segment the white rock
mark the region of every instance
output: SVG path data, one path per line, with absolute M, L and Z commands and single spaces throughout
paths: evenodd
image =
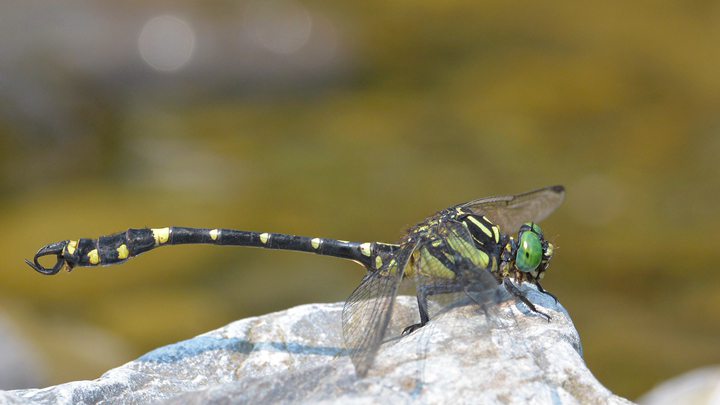
M 522 286 L 529 299 L 552 317 L 551 323 L 529 311 L 523 304 L 510 301 L 491 308 L 492 316 L 487 316 L 475 305 L 457 305 L 431 320 L 429 324 L 408 336 L 396 338 L 405 326 L 418 321 L 415 297 L 399 297 L 386 342 L 381 349 L 367 377 L 359 380 L 348 356 L 344 353 L 341 326 L 342 303 L 304 305 L 268 315 L 241 320 L 195 338 L 155 350 L 134 361 L 112 370 L 96 380 L 69 383 L 43 389 L 0 392 L 0 404 L 144 404 L 165 400 L 167 404 L 225 404 L 229 403 L 344 404 L 474 403 L 493 404 L 578 404 L 593 403 L 626 404 L 631 402 L 614 395 L 600 384 L 584 365 L 579 337 L 566 311 L 551 298 L 528 286 Z
M 637 402 L 642 405 L 715 405 L 720 404 L 720 366 L 711 366 L 697 369 L 683 374 L 663 382 L 638 399 Z

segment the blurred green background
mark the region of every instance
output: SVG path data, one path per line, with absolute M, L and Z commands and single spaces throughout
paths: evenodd
M 543 284 L 566 307 L 579 330 L 589 368 L 613 393 L 634 399 L 660 381 L 695 368 L 720 362 L 720 277 L 718 270 L 720 171 L 720 3 L 711 1 L 612 2 L 388 1 L 337 2 L 320 0 L 91 2 L 13 0 L 0 5 L 0 242 L 4 257 L 0 280 L 0 309 L 11 316 L 48 367 L 46 384 L 93 378 L 156 347 L 186 339 L 241 318 L 313 302 L 343 301 L 362 278 L 363 268 L 341 260 L 297 253 L 203 246 L 174 247 L 157 250 L 118 267 L 81 269 L 51 277 L 40 276 L 22 262 L 45 244 L 71 238 L 96 237 L 134 227 L 222 227 L 364 241 L 395 241 L 405 228 L 450 205 L 485 196 L 520 192 L 561 183 L 567 188 L 567 201 L 542 227 L 559 248 Z

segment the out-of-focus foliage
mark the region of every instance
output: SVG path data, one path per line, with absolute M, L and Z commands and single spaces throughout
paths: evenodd
M 241 228 L 363 241 L 394 241 L 406 227 L 447 206 L 487 195 L 517 193 L 558 183 L 567 186 L 567 203 L 542 226 L 559 248 L 544 284 L 569 309 L 583 340 L 586 361 L 599 380 L 617 394 L 634 398 L 664 379 L 696 367 L 720 362 L 720 278 L 718 268 L 720 173 L 720 5 L 714 2 L 499 2 L 479 1 L 421 2 L 338 2 L 287 0 L 231 2 L 47 2 L 19 0 L 0 4 L 0 238 L 5 260 L 0 277 L 0 304 L 20 323 L 51 366 L 51 383 L 91 377 L 157 346 L 188 338 L 236 319 L 310 302 L 345 300 L 362 277 L 362 267 L 339 260 L 293 253 L 195 246 L 160 249 L 115 268 L 81 269 L 51 277 L 40 276 L 22 262 L 44 244 L 70 238 L 95 237 L 134 227 L 188 226 Z

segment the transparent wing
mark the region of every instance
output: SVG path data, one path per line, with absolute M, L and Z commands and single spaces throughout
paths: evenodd
M 400 248 L 398 252 L 376 272 L 367 274 L 345 303 L 342 315 L 342 325 L 345 344 L 355 368 L 358 377 L 363 378 L 367 373 L 373 362 L 385 335 L 392 315 L 393 305 L 401 283 L 403 271 L 413 250 L 413 245 L 409 244 Z
M 421 315 L 424 311 L 431 319 L 438 313 L 450 308 L 460 299 L 466 296 L 486 310 L 488 306 L 499 302 L 501 295 L 498 290 L 499 282 L 487 268 L 493 267 L 493 258 L 478 249 L 467 227 L 456 220 L 442 220 L 430 229 L 423 242 L 416 247 L 413 264 L 416 277 Z
M 461 275 L 464 296 L 453 304 L 446 307 L 448 309 L 467 305 L 478 307 L 485 316 L 485 323 L 470 323 L 478 325 L 477 334 L 490 334 L 491 338 L 503 342 L 501 346 L 517 347 L 518 340 L 514 336 L 513 329 L 506 326 L 516 322 L 512 311 L 500 311 L 503 307 L 497 304 L 514 299 L 507 294 L 503 285 L 487 267 L 477 266 L 471 258 L 477 250 L 472 244 L 473 248 L 455 248 L 458 253 L 455 262 L 455 271 Z M 469 244 L 473 239 L 467 227 L 460 223 L 453 221 L 446 224 L 440 232 L 447 235 L 446 240 L 458 239 Z M 476 316 L 478 312 L 472 311 L 470 312 L 461 312 L 457 322 L 461 322 L 465 316 Z M 502 333 L 493 333 L 493 329 Z
M 463 290 L 474 301 L 479 304 L 496 304 L 500 296 L 497 292 L 500 283 L 487 267 L 493 267 L 492 258 L 486 255 L 475 246 L 475 242 L 466 226 L 454 220 L 452 221 L 443 221 L 439 226 L 439 231 L 448 247 L 448 251 L 453 255 L 454 271 L 457 275 L 458 280 L 463 286 Z
M 458 206 L 471 210 L 474 214 L 483 215 L 499 226 L 504 233 L 516 233 L 524 222 L 539 222 L 546 218 L 562 204 L 565 196 L 564 186 L 559 185 L 540 189 L 517 195 L 508 195 L 483 198 L 465 203 Z

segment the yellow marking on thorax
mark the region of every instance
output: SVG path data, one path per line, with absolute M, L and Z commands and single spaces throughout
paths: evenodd
M 155 245 L 156 247 L 166 243 L 169 239 L 170 233 L 170 229 L 166 227 L 167 228 L 163 228 L 151 229 L 153 236 L 155 240 Z
M 413 268 L 411 265 L 406 265 L 406 266 L 403 272 L 404 272 L 404 276 L 408 277 L 412 277 L 414 273 Z
M 473 244 L 469 243 L 462 238 L 453 236 L 453 237 L 446 238 L 451 248 L 456 251 L 465 258 L 469 259 L 473 265 L 483 268 L 487 268 L 489 261 L 489 257 L 487 253 L 476 248 Z
M 220 232 L 218 229 L 212 229 L 209 233 L 209 235 L 213 241 L 217 240 L 218 237 Z
M 467 218 L 472 222 L 479 228 L 489 237 L 493 238 L 493 234 L 491 230 L 489 229 L 482 223 L 474 217 L 472 216 L 468 216 Z
M 511 267 L 510 263 L 506 262 L 503 262 L 500 266 L 500 270 L 499 274 L 504 277 L 505 276 L 509 276 L 510 274 Z
M 477 255 L 477 258 L 476 258 L 478 262 L 477 266 L 483 268 L 487 268 L 488 265 L 490 261 L 489 255 L 485 252 L 481 250 L 477 249 L 475 251 Z M 472 258 L 471 259 L 475 265 L 476 260 Z
M 391 276 L 395 274 L 397 270 L 397 263 L 394 258 L 390 258 L 389 262 L 383 262 L 379 256 L 376 256 L 375 265 L 376 263 L 376 271 L 383 276 Z
M 127 259 L 129 255 L 129 251 L 128 250 L 126 244 L 121 244 L 117 249 L 118 254 L 118 258 L 122 260 Z
M 260 239 L 263 244 L 266 244 L 268 242 L 269 238 L 269 234 L 267 233 L 263 233 L 259 235 Z
M 321 243 L 322 242 L 320 238 L 315 238 L 311 240 L 311 244 L 314 249 L 318 249 L 320 247 Z
M 499 228 L 497 225 L 493 225 L 492 228 L 494 239 L 495 243 L 499 243 Z
M 75 251 L 78 243 L 78 241 L 69 241 L 65 249 L 66 249 L 66 252 L 70 255 L 74 254 Z
M 99 263 L 99 257 L 97 249 L 93 249 L 87 254 L 88 260 L 90 264 L 95 265 Z
M 554 251 L 554 247 L 552 243 L 548 243 L 548 246 L 546 250 L 546 255 L 547 257 L 551 257 L 552 256 Z
M 415 274 L 414 270 L 417 264 L 420 259 L 420 254 L 419 250 L 414 250 L 412 253 L 411 257 L 409 258 L 408 263 L 404 271 L 405 275 L 409 277 L 411 277 Z
M 372 252 L 372 247 L 371 243 L 362 243 L 360 246 L 361 253 L 365 256 L 370 257 Z
M 421 248 L 413 253 L 420 275 L 434 276 L 447 279 L 451 279 L 455 277 L 455 273 L 449 269 L 441 262 L 431 254 L 426 248 Z M 412 269 L 406 269 L 406 275 L 412 276 Z M 408 266 L 408 268 L 412 268 L 414 266 Z

